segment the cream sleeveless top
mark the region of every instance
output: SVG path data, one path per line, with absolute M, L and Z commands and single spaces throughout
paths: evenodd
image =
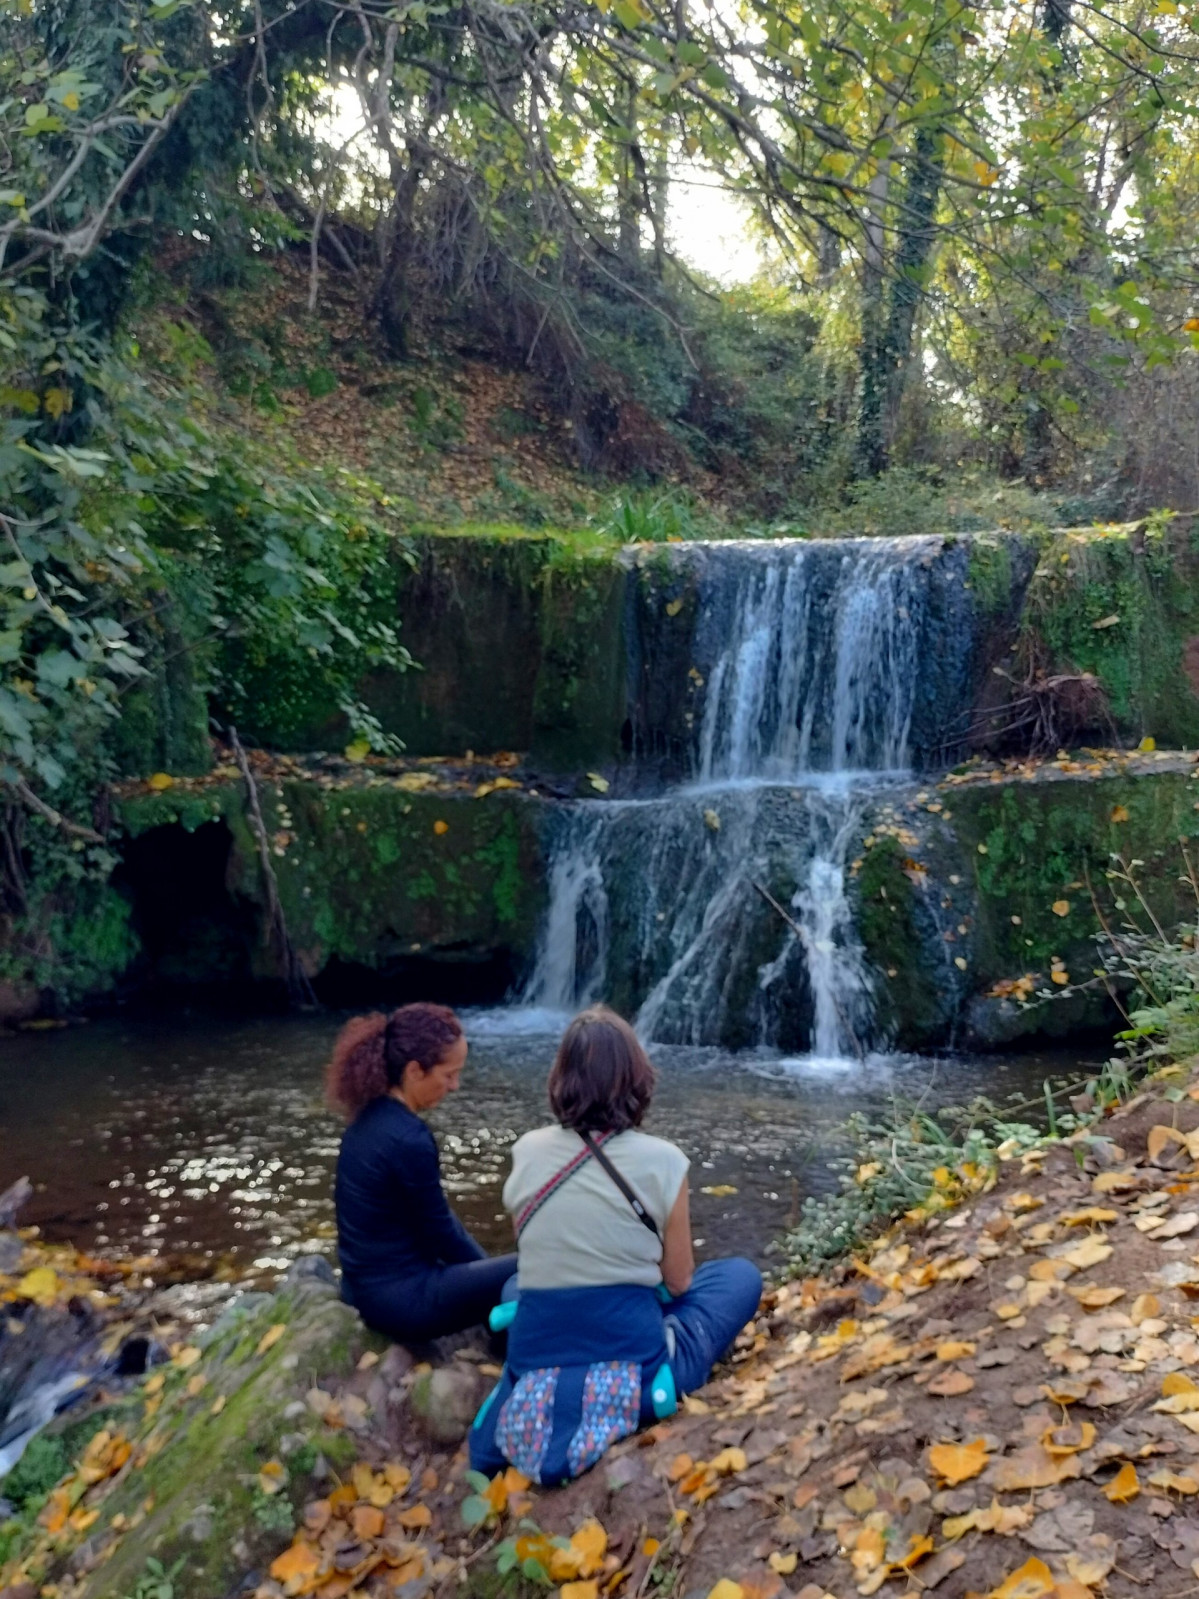
M 636 1284 L 654 1287 L 661 1279 L 662 1244 L 637 1216 L 626 1198 L 593 1157 L 571 1176 L 530 1220 L 518 1244 L 518 1281 L 520 1288 L 538 1289 Z M 662 1235 L 689 1168 L 689 1160 L 676 1145 L 636 1130 L 626 1130 L 604 1143 L 604 1151 L 654 1219 Z M 554 1125 L 524 1134 L 512 1148 L 513 1168 L 503 1188 L 503 1205 L 515 1219 L 542 1187 L 580 1151 L 582 1141 L 576 1132 Z

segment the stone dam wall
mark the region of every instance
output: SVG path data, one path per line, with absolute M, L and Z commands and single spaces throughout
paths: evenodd
M 928 580 L 909 737 L 912 783 L 863 798 L 846 845 L 846 887 L 872 993 L 877 1037 L 904 1047 L 1001 1043 L 1105 1024 L 1114 1012 L 1093 972 L 1099 916 L 1115 914 L 1114 857 L 1139 860 L 1143 891 L 1164 922 L 1195 914 L 1181 849 L 1199 830 L 1193 749 L 1199 746 L 1199 533 L 1189 519 L 1165 525 L 920 540 Z M 385 727 L 407 742 L 405 760 L 354 765 L 339 756 L 346 732 L 333 721 L 281 739 L 267 707 L 242 737 L 274 753 L 259 778 L 279 890 L 292 940 L 321 993 L 338 1004 L 437 994 L 458 1003 L 495 1002 L 519 990 L 536 964 L 550 892 L 551 858 L 564 801 L 631 802 L 694 779 L 713 671 L 733 620 L 720 584 L 729 546 L 692 544 L 608 549 L 557 536 L 503 531 L 419 538 L 400 594 L 405 642 L 421 669 L 374 679 L 363 690 Z M 13 968 L 0 1000 L 10 1018 L 158 987 L 273 983 L 279 975 L 241 780 L 210 765 L 194 733 L 202 712 L 194 675 L 175 668 L 170 681 L 154 682 L 118 753 L 128 776 L 113 798 L 122 862 L 111 881 L 64 908 L 56 936 L 99 943 L 90 973 L 70 991 L 55 985 L 53 950 L 28 972 Z M 805 824 L 805 796 L 776 784 L 748 816 L 735 794 L 678 796 L 678 825 L 699 857 L 736 868 L 735 849 L 751 849 L 760 885 L 785 907 L 801 889 L 790 841 Z M 765 1021 L 753 990 L 778 948 L 779 922 L 764 897 L 752 892 L 738 904 L 737 947 L 712 1042 L 806 1047 L 814 1003 L 801 961 L 788 967 Z M 635 1012 L 660 976 L 653 941 L 637 934 L 643 846 L 632 821 L 609 891 L 609 997 Z M 812 625 L 819 628 L 826 546 L 811 540 Z M 156 793 L 142 781 L 174 750 L 173 787 Z M 1050 1004 L 1020 1002 L 1046 987 L 1067 990 Z M 1037 738 L 1047 759 L 1018 764 Z M 478 764 L 497 751 L 513 752 L 498 768 Z

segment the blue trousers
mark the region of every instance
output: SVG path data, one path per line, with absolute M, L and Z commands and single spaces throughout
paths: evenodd
M 517 1255 L 511 1254 L 443 1266 L 430 1266 L 425 1273 L 354 1286 L 352 1302 L 368 1326 L 400 1343 L 427 1342 L 485 1322 L 490 1310 L 499 1302 L 503 1288 L 510 1279 L 514 1285 Z
M 664 1308 L 664 1322 L 669 1346 L 673 1334 L 672 1370 L 679 1394 L 694 1391 L 706 1382 L 714 1364 L 727 1352 L 737 1335 L 756 1313 L 763 1287 L 761 1271 L 746 1258 L 732 1257 L 707 1262 L 697 1267 L 691 1285 L 684 1294 L 669 1301 Z

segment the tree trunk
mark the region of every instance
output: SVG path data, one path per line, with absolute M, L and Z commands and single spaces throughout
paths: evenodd
M 912 360 L 916 314 L 928 280 L 936 239 L 936 211 L 941 189 L 943 170 L 942 134 L 938 127 L 925 124 L 917 132 L 906 188 L 894 274 L 890 284 L 886 334 L 887 386 L 885 398 L 884 435 L 888 446 L 894 434 Z
M 936 238 L 936 210 L 941 190 L 943 163 L 941 129 L 931 124 L 919 127 L 907 169 L 896 227 L 898 241 L 888 280 L 884 275 L 882 205 L 886 196 L 885 179 L 872 196 L 872 214 L 867 230 L 867 256 L 863 287 L 861 375 L 857 446 L 858 470 L 864 475 L 879 475 L 888 465 L 889 449 L 912 358 L 916 312 L 926 284 Z
M 870 184 L 866 218 L 862 289 L 860 378 L 857 435 L 857 470 L 860 475 L 873 476 L 882 471 L 886 463 L 886 449 L 883 428 L 884 398 L 886 390 L 885 357 L 885 212 L 889 179 L 889 162 L 883 161 Z

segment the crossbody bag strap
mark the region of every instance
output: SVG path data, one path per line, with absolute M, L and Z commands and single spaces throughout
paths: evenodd
M 599 1149 L 599 1144 L 611 1137 L 611 1133 L 602 1133 L 594 1146 L 585 1139 L 585 1147 L 574 1156 L 540 1188 L 514 1218 L 515 1237 L 518 1243 L 523 1232 L 536 1213 L 593 1155 L 603 1163 L 608 1164 Z
M 623 1195 L 642 1224 L 661 1241 L 661 1233 L 656 1222 L 634 1190 L 607 1155 L 601 1150 L 600 1143 L 612 1135 L 606 1133 L 598 1135 L 587 1131 L 579 1133 L 588 1149 Z

